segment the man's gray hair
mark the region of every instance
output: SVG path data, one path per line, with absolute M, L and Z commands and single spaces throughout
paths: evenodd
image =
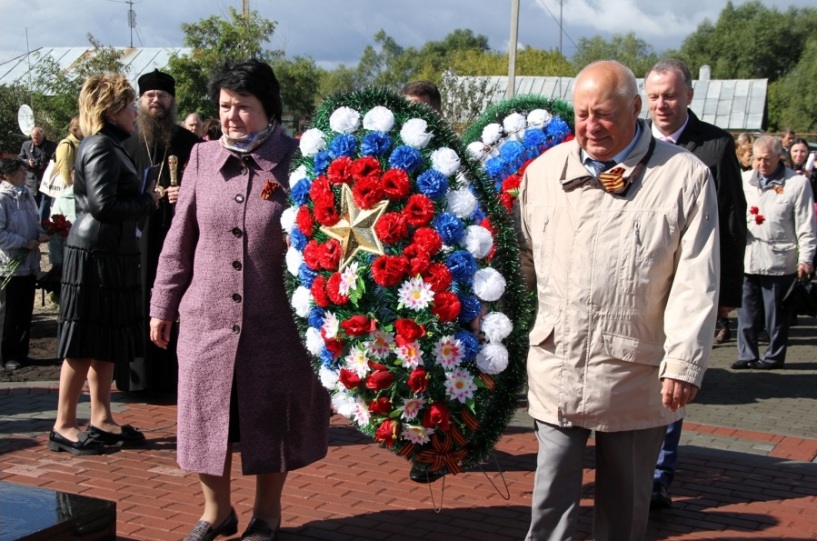
M 781 143 L 778 138 L 770 135 L 763 135 L 754 140 L 753 147 L 753 152 L 761 149 L 770 151 L 775 154 L 783 156 L 784 151 Z
M 672 58 L 667 58 L 659 61 L 649 70 L 645 76 L 645 80 L 653 72 L 662 73 L 675 72 L 681 75 L 685 85 L 688 89 L 692 89 L 692 75 L 687 65 L 683 61 Z

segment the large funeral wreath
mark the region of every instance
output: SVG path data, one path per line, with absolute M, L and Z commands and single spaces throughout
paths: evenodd
M 351 420 L 359 430 L 428 471 L 456 473 L 483 460 L 493 448 L 512 415 L 524 377 L 531 303 L 522 283 L 515 232 L 493 186 L 445 121 L 424 105 L 412 103 L 385 89 L 367 89 L 328 98 L 317 111 L 312 127 L 303 133 L 291 180 L 291 206 L 281 219 L 291 241 L 287 256 L 287 288 L 305 346 L 337 412 Z M 482 313 L 480 329 L 472 329 L 472 321 Z

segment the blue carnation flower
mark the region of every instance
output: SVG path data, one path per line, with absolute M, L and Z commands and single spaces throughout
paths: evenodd
M 462 221 L 453 214 L 449 213 L 443 213 L 434 218 L 433 225 L 446 245 L 452 246 L 458 244 L 464 235 L 465 227 Z
M 480 301 L 475 296 L 465 295 L 458 295 L 461 305 L 461 309 L 459 317 L 459 321 L 462 323 L 468 323 L 475 319 L 480 313 L 482 307 Z
M 420 174 L 417 179 L 417 187 L 419 191 L 433 200 L 437 200 L 443 197 L 449 190 L 448 177 L 441 172 L 434 169 L 429 169 Z
M 294 226 L 290 234 L 290 242 L 293 247 L 297 250 L 302 252 L 307 244 L 308 240 L 305 235 L 301 232 L 297 226 Z
M 307 266 L 306 263 L 301 263 L 300 267 L 299 265 L 298 277 L 302 285 L 307 288 L 311 288 L 314 281 L 318 274 L 316 271 L 314 271 Z
M 523 141 L 524 146 L 530 149 L 537 149 L 541 146 L 547 144 L 547 139 L 544 133 L 541 129 L 530 129 L 526 131 Z
M 296 205 L 301 206 L 305 205 L 309 200 L 309 192 L 312 184 L 310 180 L 306 178 L 301 178 L 291 190 L 290 194 L 293 201 Z
M 475 224 L 479 224 L 483 221 L 486 216 L 484 212 L 480 206 L 478 206 L 470 218 L 471 222 Z
M 566 136 L 570 133 L 569 125 L 561 117 L 554 117 L 547 127 L 547 135 L 555 140 L 556 143 L 562 142 Z
M 384 132 L 380 131 L 375 131 L 367 134 L 363 139 L 361 146 L 361 153 L 365 156 L 380 156 L 385 154 L 392 147 L 392 138 Z
M 328 152 L 324 151 L 320 151 L 315 155 L 314 160 L 314 169 L 316 174 L 322 174 L 325 172 L 332 160 L 332 159 Z
M 321 351 L 320 354 L 321 363 L 325 368 L 333 370 L 337 370 L 339 365 L 338 360 L 334 359 L 333 353 L 324 346 Z
M 499 157 L 493 157 L 485 162 L 485 170 L 491 178 L 495 179 L 503 177 L 502 173 L 506 165 L 503 159 Z
M 328 152 L 331 157 L 335 159 L 342 156 L 353 156 L 357 150 L 357 138 L 350 134 L 339 134 L 332 140 L 328 146 Z
M 310 312 L 308 316 L 308 323 L 310 327 L 317 329 L 321 329 L 323 325 L 324 311 L 321 307 L 313 307 Z
M 455 334 L 455 339 L 459 340 L 463 347 L 463 359 L 466 361 L 473 361 L 480 349 L 480 344 L 476 335 L 470 331 L 462 330 Z
M 468 283 L 472 282 L 473 276 L 477 269 L 477 263 L 473 255 L 469 252 L 465 250 L 460 250 L 452 253 L 448 258 L 446 264 L 453 276 L 456 280 Z
M 515 141 L 508 141 L 500 148 L 500 156 L 505 159 L 506 162 L 514 162 L 524 153 L 525 149 L 522 143 Z
M 422 159 L 419 150 L 408 146 L 398 146 L 392 153 L 389 158 L 389 164 L 391 168 L 399 168 L 409 172 L 411 172 L 421 165 Z

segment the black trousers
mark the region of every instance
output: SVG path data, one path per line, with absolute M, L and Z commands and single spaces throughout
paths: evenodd
M 13 360 L 24 363 L 28 355 L 29 349 L 31 324 L 35 297 L 35 288 L 36 276 L 14 276 L 0 295 L 0 314 L 2 314 L 2 337 L 0 349 L 0 355 L 3 363 Z

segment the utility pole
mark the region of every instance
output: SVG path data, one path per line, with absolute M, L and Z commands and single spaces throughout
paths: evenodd
M 136 26 L 136 15 L 133 9 L 133 0 L 129 0 L 125 3 L 129 4 L 128 21 L 130 29 L 130 48 L 133 48 L 133 30 Z
M 509 46 L 508 82 L 508 83 L 505 97 L 510 98 L 514 97 L 515 93 L 516 51 L 517 53 L 518 32 L 519 10 L 519 0 L 512 0 L 510 35 Z
M 242 0 L 242 12 L 245 22 L 249 21 L 250 10 L 249 1 L 250 0 Z

